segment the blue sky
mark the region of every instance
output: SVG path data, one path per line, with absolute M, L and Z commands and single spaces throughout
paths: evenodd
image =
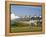
M 15 5 L 11 5 L 11 13 L 15 13 L 16 16 L 26 16 L 24 15 L 28 16 L 31 15 L 32 16 L 37 15 L 35 16 L 40 16 L 41 14 L 41 7 L 29 6 L 21 6 Z

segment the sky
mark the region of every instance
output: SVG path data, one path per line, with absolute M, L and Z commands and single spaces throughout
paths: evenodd
M 15 14 L 17 16 L 30 16 L 28 15 L 33 16 L 41 16 L 41 7 L 30 6 L 26 6 L 16 5 L 11 5 L 11 13 Z

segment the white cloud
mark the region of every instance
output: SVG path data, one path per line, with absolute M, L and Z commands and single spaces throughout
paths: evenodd
M 12 13 L 11 16 L 11 20 L 16 19 L 21 17 L 18 16 L 14 16 L 16 15 Z

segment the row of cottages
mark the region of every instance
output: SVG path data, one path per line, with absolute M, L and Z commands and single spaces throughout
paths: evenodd
M 40 16 L 38 17 L 36 16 L 32 17 L 25 17 L 25 21 L 30 22 L 28 23 L 32 23 L 36 25 L 38 24 L 36 23 L 42 23 L 42 17 Z
M 18 18 L 17 16 L 18 19 L 11 21 L 14 23 L 16 21 L 17 21 L 27 24 L 28 23 L 30 25 L 32 23 L 36 25 L 38 24 L 36 23 L 42 23 L 42 17 L 40 15 L 39 17 L 35 16 L 34 17 L 28 16 L 24 16 L 26 17 Z

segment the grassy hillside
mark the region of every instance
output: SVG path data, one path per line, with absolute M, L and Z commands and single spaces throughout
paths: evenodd
M 30 25 L 18 22 L 14 22 L 16 23 L 12 25 L 11 28 L 11 32 L 15 33 L 16 32 L 37 32 L 42 31 L 41 26 L 32 26 L 32 24 L 30 24 Z

